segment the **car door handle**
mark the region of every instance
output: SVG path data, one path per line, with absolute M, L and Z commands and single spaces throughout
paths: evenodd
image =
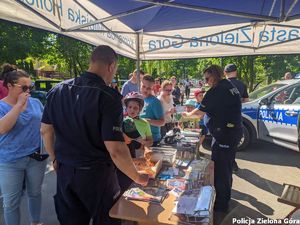
M 298 114 L 298 112 L 291 110 L 292 111 L 287 111 L 286 110 L 285 115 L 290 116 L 297 116 Z

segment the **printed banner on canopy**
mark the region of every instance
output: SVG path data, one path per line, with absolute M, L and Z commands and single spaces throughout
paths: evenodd
M 66 35 L 94 45 L 104 44 L 112 46 L 118 53 L 131 58 L 135 58 L 136 54 L 136 34 L 129 34 L 108 32 L 107 30 L 129 32 L 133 32 L 130 28 L 116 20 L 106 22 L 105 25 L 97 24 L 91 26 L 84 29 L 93 31 L 91 32 L 63 32 L 63 30 L 79 25 L 94 21 L 94 20 L 104 18 L 110 15 L 93 4 L 88 1 L 58 0 L 20 0 L 19 2 L 14 0 L 0 0 L 0 19 L 2 19 L 42 29 Z M 42 15 L 52 23 L 49 23 L 39 15 Z M 102 30 L 107 32 L 92 32 L 97 30 Z
M 285 54 L 300 53 L 300 20 L 296 20 L 292 22 L 276 24 L 258 24 L 254 25 L 250 24 L 244 24 L 199 28 L 151 33 L 144 33 L 143 38 L 141 41 L 141 55 L 142 59 L 154 59 L 185 58 L 208 57 L 244 55 L 265 54 Z
M 287 22 L 268 24 L 261 23 L 251 24 L 247 23 L 241 24 L 217 26 L 210 26 L 202 28 L 195 28 L 145 33 L 140 33 L 140 56 L 142 60 L 170 59 L 206 57 L 231 56 L 265 54 L 287 54 L 300 53 L 300 19 Z M 66 31 L 70 28 L 92 22 L 93 21 L 111 16 L 111 15 L 88 0 L 0 0 L 0 19 L 11 21 L 66 35 L 94 45 L 104 44 L 109 45 L 115 49 L 119 54 L 132 58 L 136 58 L 136 35 L 133 29 L 116 19 L 108 21 L 103 24 L 94 24 L 84 28 L 85 31 Z

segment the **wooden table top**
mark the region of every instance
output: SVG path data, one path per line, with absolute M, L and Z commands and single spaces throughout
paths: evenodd
M 161 204 L 139 201 L 127 200 L 122 196 L 112 208 L 109 213 L 111 217 L 126 220 L 139 222 L 141 224 L 178 224 L 178 220 L 176 216 L 172 215 L 172 211 L 174 207 L 174 202 L 177 198 L 170 193 L 167 198 Z M 205 185 L 214 185 L 214 165 L 212 160 L 206 168 L 206 173 L 210 175 L 205 179 Z

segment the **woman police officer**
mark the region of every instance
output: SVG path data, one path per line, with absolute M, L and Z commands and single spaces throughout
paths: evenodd
M 206 113 L 209 118 L 209 120 L 206 125 L 213 138 L 212 147 L 212 159 L 214 162 L 214 180 L 216 191 L 215 211 L 227 211 L 229 202 L 231 197 L 232 177 L 232 167 L 238 144 L 242 136 L 241 102 L 239 93 L 236 87 L 227 79 L 222 79 L 223 73 L 222 68 L 216 65 L 213 65 L 204 70 L 204 74 L 206 82 L 211 88 L 206 94 L 200 106 L 190 113 L 184 113 L 183 116 L 189 117 L 195 115 L 202 116 Z

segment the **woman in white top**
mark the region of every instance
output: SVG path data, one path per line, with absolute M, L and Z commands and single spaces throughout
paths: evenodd
M 175 109 L 172 95 L 173 87 L 171 81 L 167 80 L 165 80 L 161 85 L 161 92 L 158 98 L 161 102 L 164 110 L 165 115 L 165 119 L 164 117 L 166 123 L 165 126 L 161 127 L 161 134 L 163 138 L 167 132 L 172 129 L 173 129 L 174 125 L 172 122 L 172 114 L 175 113 Z

